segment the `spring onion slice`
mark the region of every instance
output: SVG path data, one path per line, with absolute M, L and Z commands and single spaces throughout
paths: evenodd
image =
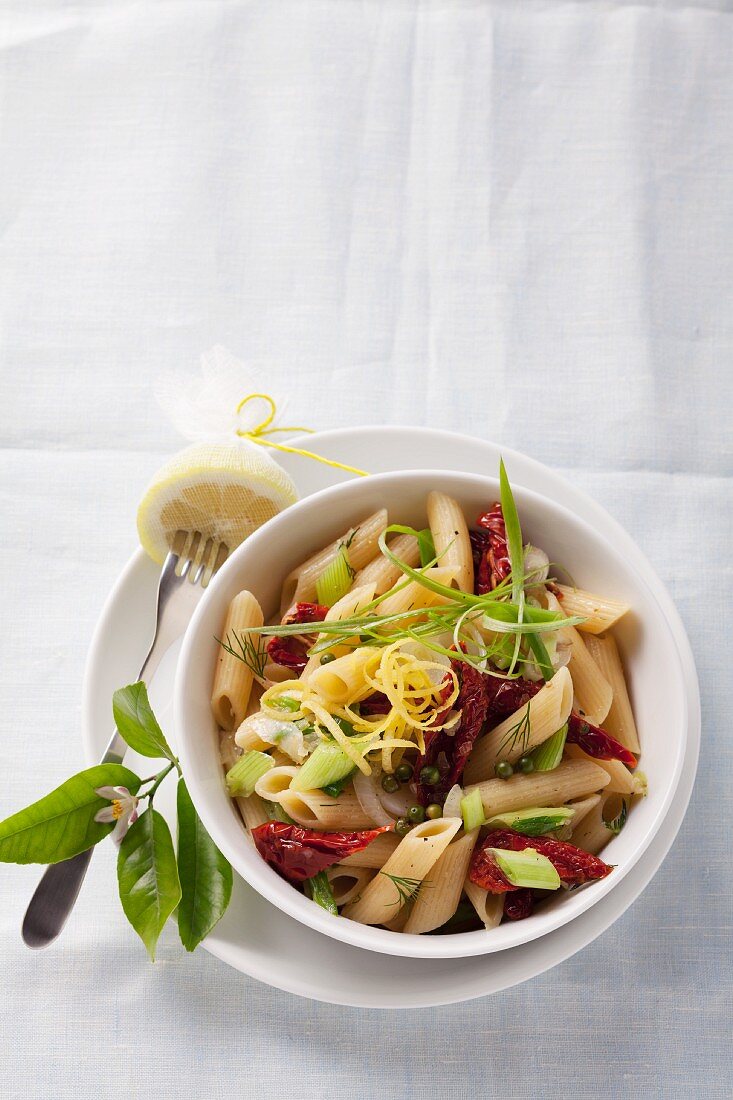
M 524 615 L 525 603 L 524 580 L 524 554 L 521 527 L 512 490 L 507 476 L 503 459 L 500 459 L 499 473 L 501 506 L 504 522 L 511 569 L 512 599 L 518 608 L 517 623 L 521 625 Z M 521 639 L 518 631 L 509 668 L 510 673 L 514 671 L 519 655 Z
M 437 560 L 435 547 L 432 534 L 430 528 L 426 528 L 417 532 L 417 540 L 419 549 L 421 566 L 426 568 L 433 562 Z
M 508 828 L 528 836 L 539 836 L 560 828 L 570 820 L 574 815 L 573 809 L 568 807 L 532 807 L 526 809 L 495 815 L 485 823 L 491 828 Z
M 355 572 L 350 563 L 347 548 L 342 544 L 333 560 L 329 564 L 318 578 L 316 584 L 316 594 L 318 603 L 324 606 L 331 607 L 348 592 L 354 577 Z
M 510 883 L 515 886 L 535 889 L 554 890 L 559 888 L 561 884 L 560 876 L 550 860 L 545 856 L 531 848 L 516 852 L 493 848 L 488 849 L 499 868 Z
M 310 898 L 325 910 L 333 915 L 338 916 L 338 911 L 328 878 L 325 871 L 320 871 L 314 876 L 306 880 L 304 885 L 307 893 Z
M 481 826 L 485 820 L 485 815 L 480 792 L 477 788 L 472 790 L 469 794 L 462 798 L 460 805 L 465 831 L 469 832 Z
M 225 779 L 228 793 L 232 797 L 248 797 L 253 794 L 255 785 L 259 778 L 276 765 L 275 761 L 268 754 L 253 750 L 249 750 L 241 756 L 227 773 Z
M 569 725 L 565 723 L 555 734 L 535 748 L 530 754 L 536 771 L 550 771 L 558 767 L 561 761 L 565 745 Z
M 316 790 L 341 781 L 354 770 L 354 761 L 334 742 L 324 742 L 318 745 L 300 768 L 290 784 L 290 789 L 300 791 Z

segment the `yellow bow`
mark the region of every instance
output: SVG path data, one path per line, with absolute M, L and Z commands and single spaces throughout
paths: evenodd
M 368 476 L 368 472 L 340 462 L 326 458 L 308 450 L 275 442 L 265 437 L 280 432 L 300 432 L 313 433 L 313 429 L 298 426 L 282 427 L 271 427 L 277 411 L 275 402 L 270 395 L 258 393 L 252 393 L 243 398 L 238 405 L 236 410 L 237 416 L 248 402 L 258 399 L 263 400 L 269 407 L 270 411 L 262 421 L 249 430 L 237 429 L 237 435 L 259 445 L 273 448 L 284 452 L 296 454 L 313 459 L 323 464 L 362 476 Z

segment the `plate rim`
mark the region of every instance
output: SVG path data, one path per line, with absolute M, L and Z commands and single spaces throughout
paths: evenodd
M 685 675 L 688 707 L 688 738 L 683 771 L 673 804 L 659 832 L 617 892 L 607 898 L 605 906 L 596 906 L 567 924 L 532 942 L 543 946 L 552 939 L 555 951 L 551 961 L 526 958 L 532 943 L 503 951 L 501 957 L 520 951 L 523 956 L 514 972 L 491 987 L 437 996 L 422 990 L 385 1003 L 382 994 L 363 993 L 356 998 L 352 990 L 314 991 L 293 976 L 274 979 L 263 958 L 261 967 L 252 959 L 233 958 L 230 943 L 217 941 L 215 931 L 203 945 L 213 956 L 269 986 L 319 1002 L 357 1007 L 410 1008 L 459 1003 L 496 993 L 541 974 L 569 958 L 607 930 L 640 895 L 657 872 L 672 845 L 685 816 L 693 788 L 698 763 L 701 729 L 699 684 L 693 654 L 681 617 L 666 587 L 639 546 L 621 524 L 594 499 L 562 475 L 535 458 L 490 440 L 443 429 L 405 425 L 367 425 L 354 428 L 329 429 L 291 440 L 293 444 L 317 451 L 323 444 L 344 443 L 346 447 L 375 436 L 410 437 L 422 440 L 484 449 L 487 460 L 495 461 L 498 453 L 521 464 L 516 476 L 517 483 L 539 493 L 546 491 L 536 484 L 535 477 L 557 487 L 562 505 L 578 512 L 588 523 L 594 518 L 615 534 L 644 567 L 646 575 L 670 622 Z M 94 674 L 102 657 L 99 645 L 109 627 L 109 618 L 126 586 L 145 568 L 154 568 L 139 547 L 126 562 L 103 604 L 89 646 L 82 688 L 82 735 L 86 757 L 95 760 L 106 731 L 94 735 Z M 576 928 L 579 922 L 585 923 L 580 935 L 561 943 L 570 928 Z M 360 947 L 349 947 L 349 951 L 360 951 L 367 961 L 373 953 Z M 409 961 L 429 968 L 431 961 L 419 959 Z M 612 916 L 607 912 L 612 896 L 616 902 Z M 294 463 L 296 480 L 298 462 L 313 462 L 302 458 Z M 394 463 L 391 469 L 407 469 Z

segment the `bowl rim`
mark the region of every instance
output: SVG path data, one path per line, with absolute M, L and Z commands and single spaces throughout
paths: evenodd
M 466 957 L 508 950 L 539 938 L 567 924 L 607 896 L 635 866 L 661 828 L 679 784 L 689 730 L 687 708 L 681 707 L 681 735 L 677 741 L 672 777 L 663 798 L 644 835 L 630 857 L 607 878 L 593 884 L 593 890 L 582 889 L 565 898 L 562 906 L 535 914 L 529 920 L 501 926 L 505 931 L 498 944 L 494 929 L 432 937 L 411 936 L 334 917 L 296 891 L 259 857 L 250 864 L 251 846 L 235 847 L 208 805 L 209 794 L 200 780 L 189 753 L 186 720 L 188 669 L 196 654 L 200 624 L 217 592 L 249 553 L 267 545 L 284 523 L 325 499 L 346 500 L 362 486 L 422 479 L 457 481 L 498 490 L 498 479 L 489 475 L 442 469 L 416 469 L 384 472 L 328 486 L 299 500 L 265 523 L 231 554 L 203 594 L 187 628 L 176 667 L 173 704 L 173 720 L 182 766 L 191 797 L 206 828 L 236 872 L 254 889 L 287 915 L 323 934 L 362 949 L 411 958 L 439 958 Z M 668 634 L 676 666 L 682 671 L 681 657 L 666 612 L 635 563 L 630 563 L 613 545 L 603 540 L 605 549 L 645 591 L 648 599 L 654 604 Z M 539 501 L 557 514 L 558 519 L 585 530 L 593 540 L 599 538 L 592 525 L 549 495 L 517 485 L 513 488 L 518 498 Z M 673 677 L 682 698 L 682 675 Z

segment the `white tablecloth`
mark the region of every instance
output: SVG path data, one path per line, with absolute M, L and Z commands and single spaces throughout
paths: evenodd
M 246 360 L 263 362 L 289 390 L 297 420 L 321 427 L 383 421 L 438 425 L 497 439 L 558 467 L 610 509 L 638 540 L 676 597 L 696 652 L 703 692 L 704 744 L 696 794 L 678 841 L 649 890 L 615 926 L 581 954 L 522 988 L 463 1006 L 392 1015 L 309 1004 L 246 979 L 201 952 L 186 958 L 168 933 L 154 968 L 127 928 L 112 889 L 112 852 L 97 857 L 73 921 L 55 949 L 37 956 L 21 947 L 17 927 L 38 871 L 0 867 L 0 1093 L 4 1098 L 153 1097 L 344 1097 L 726 1097 L 731 1094 L 731 753 L 729 683 L 733 228 L 733 16 L 728 3 L 490 2 L 130 2 L 6 4 L 0 14 L 0 273 L 2 596 L 0 814 L 24 804 L 83 762 L 78 730 L 80 685 L 88 641 L 103 599 L 133 547 L 136 498 L 160 459 L 181 443 L 151 400 L 152 381 L 163 369 L 194 367 L 200 351 L 219 341 Z

